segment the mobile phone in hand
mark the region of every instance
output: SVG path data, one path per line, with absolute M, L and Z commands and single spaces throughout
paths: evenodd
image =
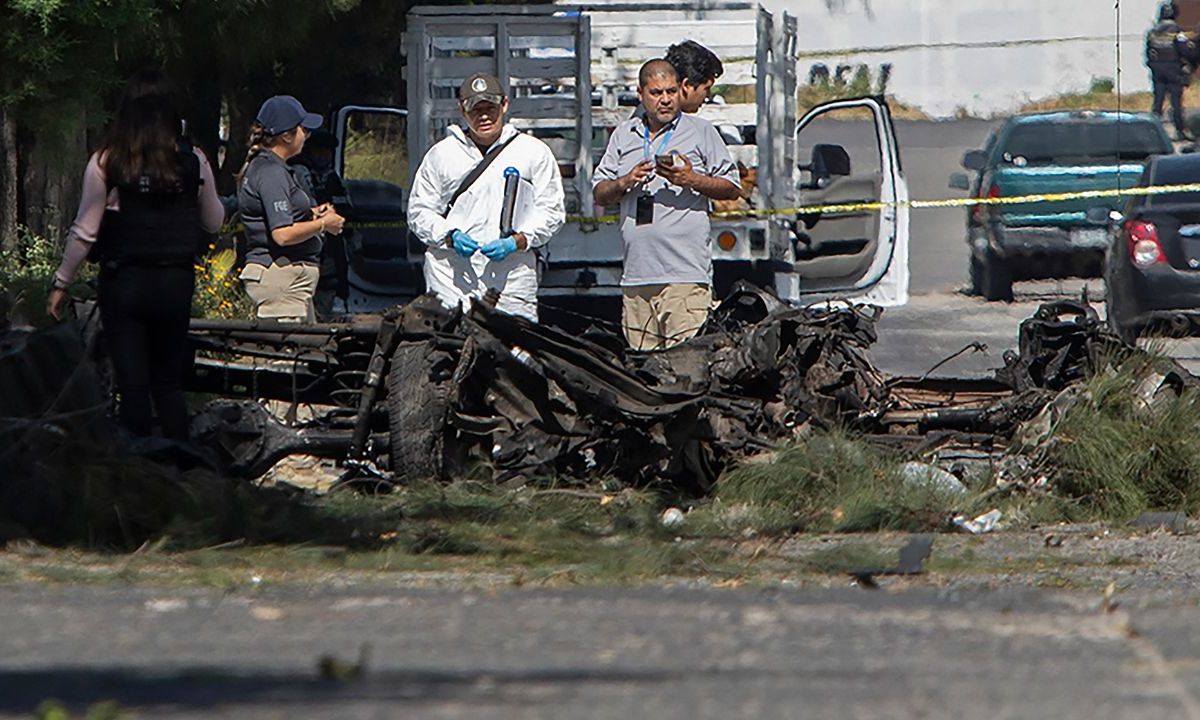
M 662 167 L 671 168 L 675 166 L 675 158 L 674 154 L 663 154 L 661 155 L 656 155 L 655 160 L 657 165 Z

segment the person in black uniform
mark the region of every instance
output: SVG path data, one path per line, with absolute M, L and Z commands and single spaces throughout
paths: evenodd
M 119 422 L 136 437 L 153 435 L 155 414 L 163 436 L 180 442 L 188 439 L 188 414 L 182 386 L 191 358 L 187 335 L 194 284 L 194 264 L 208 234 L 218 231 L 224 215 L 208 160 L 181 135 L 183 126 L 175 87 L 160 69 L 150 68 L 138 72 L 126 86 L 115 119 L 97 152 L 92 155 L 85 171 L 79 209 L 64 250 L 63 259 L 53 278 L 46 312 L 59 319 L 67 298 L 66 289 L 86 257 L 99 261 L 98 307 L 112 361 Z
M 287 322 L 315 321 L 314 296 L 318 282 L 323 233 L 340 234 L 345 220 L 330 204 L 318 205 L 300 183 L 288 160 L 300 154 L 311 131 L 321 126 L 321 116 L 307 112 L 296 98 L 289 96 L 274 96 L 263 103 L 252 127 L 247 160 L 238 181 L 238 198 L 241 218 L 247 234 L 246 264 L 240 276 L 247 293 L 255 304 L 257 317 Z
M 1171 120 L 1179 140 L 1187 139 L 1183 107 L 1183 89 L 1189 83 L 1193 63 L 1196 59 L 1196 46 L 1176 21 L 1177 9 L 1174 2 L 1164 2 L 1159 8 L 1157 24 L 1146 35 L 1146 63 L 1150 70 L 1153 87 L 1153 113 L 1161 119 L 1165 99 L 1169 96 L 1171 103 Z

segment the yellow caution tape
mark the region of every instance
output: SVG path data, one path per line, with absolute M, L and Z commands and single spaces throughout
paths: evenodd
M 895 202 L 866 202 L 816 205 L 777 209 L 758 209 L 712 213 L 713 217 L 720 218 L 767 217 L 779 215 L 799 215 L 832 214 L 892 208 L 928 209 L 987 205 L 991 206 L 1068 201 L 1072 200 L 1151 195 L 1184 192 L 1200 192 L 1200 183 L 1142 187 L 1019 195 L 1015 196 L 958 198 L 931 200 L 910 200 Z
M 1016 196 L 956 198 L 889 202 L 865 202 L 807 205 L 788 208 L 729 211 L 711 213 L 711 217 L 718 219 L 764 218 L 783 215 L 797 215 L 836 214 L 867 211 L 877 211 L 892 208 L 926 209 L 981 206 L 996 206 L 1036 203 L 1061 202 L 1074 200 L 1140 196 L 1186 192 L 1200 192 L 1200 183 L 1170 185 L 1021 195 Z M 620 215 L 588 216 L 571 215 L 566 218 L 566 222 L 592 225 L 613 224 L 620 222 Z M 408 223 L 402 221 L 364 223 L 350 222 L 348 226 L 361 229 L 392 228 L 406 228 Z M 236 232 L 243 228 L 240 224 L 221 229 Z

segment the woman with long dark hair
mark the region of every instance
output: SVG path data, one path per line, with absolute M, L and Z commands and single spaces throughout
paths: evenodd
M 207 234 L 218 231 L 224 215 L 208 160 L 184 138 L 178 95 L 172 82 L 159 68 L 147 68 L 134 75 L 125 87 L 116 116 L 99 148 L 91 157 L 85 171 L 81 200 L 48 301 L 48 314 L 59 319 L 67 297 L 66 289 L 86 257 L 100 262 L 98 300 L 101 319 L 112 359 L 119 422 L 136 437 L 152 435 L 155 414 L 164 437 L 181 441 L 188 438 L 188 415 L 182 384 L 191 357 L 187 336 L 194 282 L 194 264 Z
M 257 317 L 286 322 L 314 321 L 315 317 L 313 300 L 319 278 L 323 233 L 340 234 L 345 220 L 328 203 L 318 206 L 303 188 L 287 161 L 300 153 L 311 131 L 321 126 L 321 116 L 306 111 L 293 96 L 273 96 L 263 103 L 251 130 L 247 160 L 239 176 L 238 208 L 247 237 L 246 263 L 240 277 L 249 296 L 255 304 Z

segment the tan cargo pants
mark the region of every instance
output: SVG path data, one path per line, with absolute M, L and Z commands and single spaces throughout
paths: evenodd
M 658 350 L 670 347 L 695 336 L 707 319 L 712 301 L 712 294 L 709 286 L 704 284 L 680 283 L 624 287 L 622 321 L 625 336 L 631 348 L 637 350 Z
M 247 264 L 240 275 L 247 293 L 254 303 L 257 318 L 274 319 L 283 322 L 315 322 L 313 299 L 321 271 L 315 264 L 294 262 L 287 265 L 273 264 L 269 267 L 251 263 Z

